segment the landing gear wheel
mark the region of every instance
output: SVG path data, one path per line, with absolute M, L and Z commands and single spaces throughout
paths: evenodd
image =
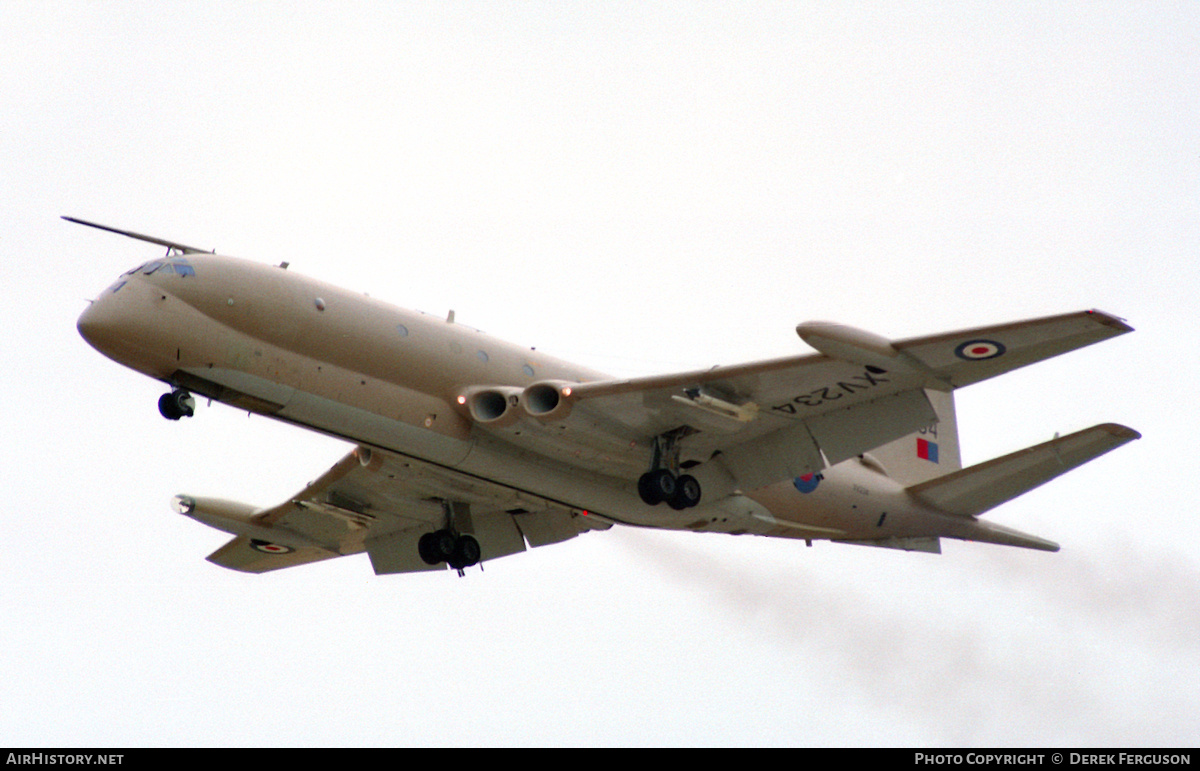
M 456 541 L 453 555 L 447 561 L 450 567 L 459 570 L 475 565 L 479 562 L 481 555 L 481 550 L 478 542 L 472 535 L 459 535 Z
M 161 396 L 158 401 L 158 407 L 161 415 L 168 420 L 178 420 L 184 417 L 193 417 L 195 410 L 195 401 L 191 394 L 182 390 L 175 390 Z
M 418 551 L 422 561 L 431 566 L 445 563 L 458 571 L 479 563 L 481 556 L 481 548 L 477 540 L 471 535 L 456 535 L 450 528 L 423 534 L 418 541 Z
M 434 537 L 430 540 L 433 547 L 433 553 L 437 555 L 439 562 L 448 562 L 453 556 L 455 552 L 457 539 L 452 531 L 448 529 L 443 529 L 430 534 Z
M 430 532 L 422 535 L 418 542 L 418 551 L 421 558 L 426 564 L 432 566 L 440 564 L 443 560 L 438 551 L 436 543 L 437 533 Z
M 656 505 L 661 502 L 670 500 L 675 496 L 677 484 L 674 476 L 668 469 L 656 469 L 643 474 L 638 481 L 638 491 L 641 498 L 647 505 Z
M 676 492 L 667 502 L 672 509 L 681 510 L 696 506 L 701 500 L 701 487 L 698 481 L 690 475 L 683 474 L 676 481 Z

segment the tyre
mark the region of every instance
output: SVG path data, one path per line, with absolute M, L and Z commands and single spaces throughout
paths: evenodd
M 640 476 L 638 483 L 638 492 L 643 501 L 649 505 L 656 505 L 661 502 L 670 500 L 674 497 L 676 489 L 676 481 L 674 475 L 666 469 L 656 469 Z
M 674 495 L 668 502 L 673 509 L 682 510 L 696 506 L 700 501 L 702 492 L 700 484 L 694 477 L 685 474 L 680 476 L 676 481 L 676 490 Z
M 437 547 L 435 543 L 436 534 L 433 532 L 422 534 L 418 542 L 418 551 L 422 561 L 431 566 L 440 564 L 443 560 L 437 551 Z
M 451 567 L 460 570 L 478 563 L 481 556 L 481 549 L 477 539 L 470 535 L 460 535 L 456 540 L 456 544 L 453 555 L 448 561 Z

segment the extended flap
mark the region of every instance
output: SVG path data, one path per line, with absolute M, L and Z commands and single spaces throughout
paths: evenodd
M 813 437 L 828 461 L 832 465 L 914 432 L 937 421 L 937 415 L 922 389 L 899 393 L 810 418 L 805 421 Z

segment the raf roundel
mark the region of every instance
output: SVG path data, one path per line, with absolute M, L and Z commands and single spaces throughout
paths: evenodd
M 817 473 L 795 477 L 793 480 L 793 485 L 799 492 L 807 494 L 816 490 L 820 482 L 823 478 L 823 474 Z
M 277 555 L 290 553 L 295 550 L 290 547 L 278 544 L 272 543 L 257 539 L 252 539 L 250 543 L 251 548 L 264 553 Z
M 961 359 L 970 360 L 984 360 L 999 357 L 1006 352 L 1005 346 L 998 342 L 987 340 L 972 340 L 959 345 L 955 350 L 955 355 Z

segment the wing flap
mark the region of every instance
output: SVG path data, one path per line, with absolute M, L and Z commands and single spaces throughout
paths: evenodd
M 365 545 L 374 573 L 380 575 L 445 570 L 445 564 L 429 565 L 420 558 L 418 550 L 418 541 L 425 531 L 410 529 L 384 534 L 366 541 Z
M 552 510 L 537 512 L 527 512 L 513 516 L 514 522 L 531 547 L 547 545 L 571 539 L 581 533 L 578 520 L 565 510 Z
M 1140 436 L 1138 432 L 1119 424 L 1102 424 L 934 479 L 908 488 L 908 492 L 924 503 L 941 511 L 966 517 L 974 517 L 1041 485 Z
M 727 451 L 722 452 L 719 461 L 733 476 L 744 490 L 755 490 L 769 485 L 781 479 L 815 473 L 825 466 L 818 446 L 805 425 L 789 425 L 753 442 L 746 442 Z
M 937 421 L 937 415 L 923 390 L 910 390 L 837 411 L 813 417 L 806 421 L 812 434 L 831 465 L 912 433 Z
M 865 540 L 844 540 L 834 539 L 835 543 L 867 546 L 881 548 L 887 548 L 908 551 L 914 551 L 937 554 L 941 553 L 940 539 L 936 537 L 892 537 L 883 539 Z

